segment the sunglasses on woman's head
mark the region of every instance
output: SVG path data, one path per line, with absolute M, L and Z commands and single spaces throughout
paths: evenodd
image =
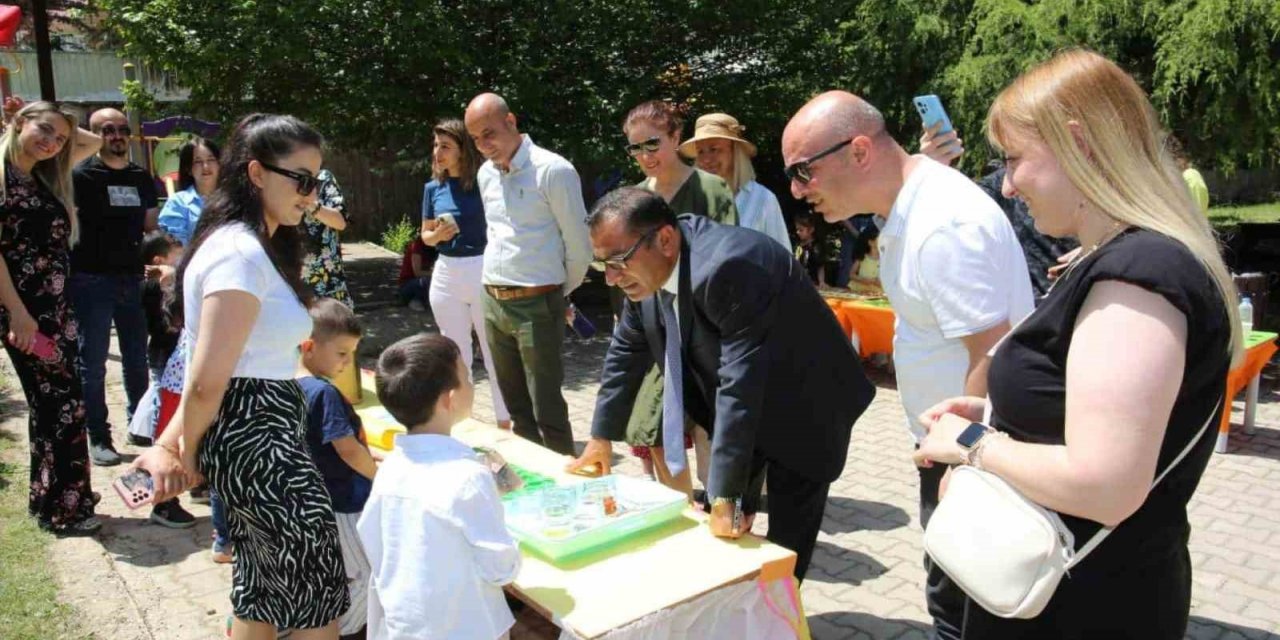
M 656 153 L 661 146 L 661 140 L 657 135 L 648 139 L 639 142 L 626 144 L 625 149 L 629 155 L 634 156 L 644 153 Z
M 314 192 L 319 185 L 319 179 L 314 176 L 286 169 L 266 163 L 259 163 L 267 170 L 292 179 L 297 183 L 297 194 L 303 196 L 308 196 Z

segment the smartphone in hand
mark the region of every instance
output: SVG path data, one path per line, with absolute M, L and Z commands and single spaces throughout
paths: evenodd
M 112 485 L 127 507 L 132 510 L 151 503 L 154 497 L 154 485 L 150 474 L 143 470 L 138 469 L 117 478 Z
M 44 334 L 37 331 L 33 336 L 33 341 L 30 353 L 40 359 L 48 361 L 54 359 L 57 354 L 56 344 L 53 340 Z
M 951 121 L 940 100 L 936 95 L 929 94 L 913 97 L 913 102 L 922 119 L 924 128 L 928 130 L 941 123 L 936 135 L 944 134 L 952 131 L 953 127 Z

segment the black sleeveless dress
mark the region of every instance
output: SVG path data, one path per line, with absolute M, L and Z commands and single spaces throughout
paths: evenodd
M 1066 363 L 1077 316 L 1094 282 L 1123 281 L 1159 294 L 1187 317 L 1186 368 L 1160 451 L 1157 469 L 1164 469 L 1192 439 L 1214 412 L 1214 420 L 1186 458 L 1150 494 L 1146 501 L 1063 580 L 1045 611 L 1035 620 L 998 619 L 971 601 L 967 604 L 964 638 L 1140 638 L 1147 640 L 1184 637 L 1190 608 L 1191 568 L 1187 546 L 1190 528 L 1185 510 L 1212 453 L 1214 434 L 1230 361 L 1229 345 L 1231 329 L 1222 297 L 1209 273 L 1185 246 L 1165 236 L 1137 228 L 1120 235 L 1085 258 L 1053 287 L 1035 311 L 1015 329 L 994 356 L 988 376 L 993 425 L 1021 442 L 1064 444 Z M 1063 514 L 1079 547 L 1101 528 L 1101 524 Z

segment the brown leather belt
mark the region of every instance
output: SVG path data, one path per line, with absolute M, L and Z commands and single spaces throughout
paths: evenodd
M 520 286 L 511 286 L 485 285 L 484 287 L 487 293 L 495 299 L 501 301 L 518 300 L 537 296 L 552 292 L 564 288 L 559 284 L 526 287 Z

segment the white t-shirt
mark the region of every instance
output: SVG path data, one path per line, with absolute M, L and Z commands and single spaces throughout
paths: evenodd
M 522 564 L 518 546 L 505 527 L 503 506 L 492 474 L 478 462 L 471 448 L 447 435 L 408 434 L 397 437 L 394 450 L 382 463 L 356 528 L 372 569 L 368 595 L 368 640 L 407 640 L 411 638 L 447 638 L 451 640 L 494 640 L 507 632 L 515 621 L 504 599 L 502 586 L 515 580 Z
M 285 380 L 295 378 L 298 364 L 298 345 L 311 335 L 312 322 L 307 310 L 298 300 L 294 292 L 275 268 L 255 234 L 243 223 L 232 223 L 215 231 L 200 245 L 188 266 L 183 279 L 185 328 L 194 339 L 199 335 L 201 311 L 205 297 L 217 292 L 232 290 L 247 292 L 260 300 L 260 311 L 231 377 Z
M 908 427 L 917 440 L 925 434 L 916 418 L 937 402 L 963 394 L 969 362 L 968 352 L 961 339 L 1007 321 L 1014 326 L 1033 310 L 1033 294 L 1023 252 L 1013 229 L 997 204 L 962 173 L 919 155 L 919 163 L 907 178 L 879 235 L 880 281 L 896 315 L 894 353 L 898 389 L 907 415 Z
M 790 251 L 792 247 L 778 199 L 769 189 L 753 180 L 748 182 L 740 188 L 735 198 L 735 203 L 739 217 L 739 226 L 756 230 L 773 238 Z

